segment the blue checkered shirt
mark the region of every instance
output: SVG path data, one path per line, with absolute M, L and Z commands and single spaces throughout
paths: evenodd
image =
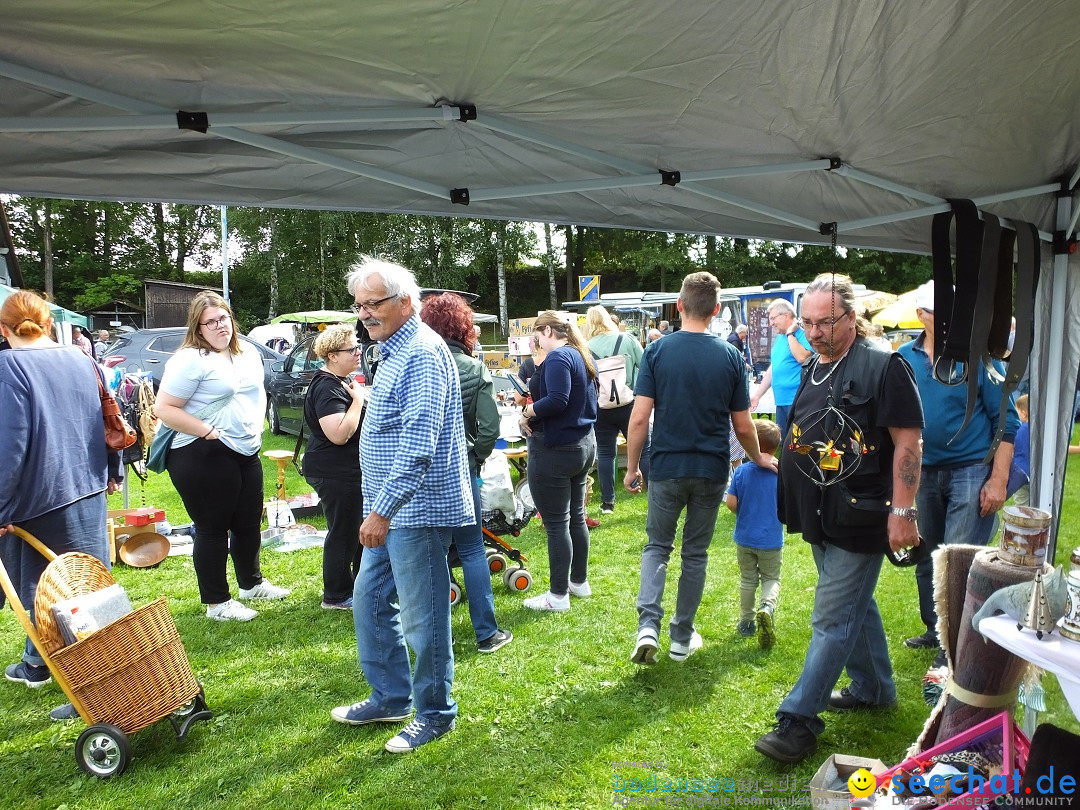
M 365 517 L 372 511 L 391 519 L 391 528 L 412 528 L 432 526 L 454 527 L 471 525 L 479 519 L 474 513 L 458 374 L 456 366 L 444 341 L 415 315 L 381 345 L 381 358 L 366 410 L 360 442 Z

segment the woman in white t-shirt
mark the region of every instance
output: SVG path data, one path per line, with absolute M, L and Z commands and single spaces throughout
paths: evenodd
M 182 345 L 166 365 L 154 409 L 164 424 L 178 431 L 168 455 L 167 470 L 195 526 L 193 560 L 202 602 L 206 604 L 208 619 L 248 621 L 258 613 L 232 599 L 226 573 L 227 559 L 231 556 L 241 599 L 282 599 L 290 593 L 262 578 L 259 563 L 263 493 L 263 473 L 259 455 L 266 402 L 261 359 L 256 350 L 238 341 L 229 304 L 217 294 L 206 290 L 197 294 L 189 307 L 187 334 Z

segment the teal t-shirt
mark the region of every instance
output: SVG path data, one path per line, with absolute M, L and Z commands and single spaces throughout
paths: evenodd
M 652 343 L 645 349 L 635 388 L 635 394 L 653 399 L 655 407 L 650 455 L 650 479 L 698 477 L 724 482 L 728 480 L 730 413 L 749 409 L 749 390 L 744 360 L 736 348 L 716 335 L 681 330 Z

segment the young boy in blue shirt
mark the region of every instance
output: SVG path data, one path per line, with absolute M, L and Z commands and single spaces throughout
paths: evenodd
M 725 504 L 736 516 L 734 535 L 740 572 L 740 616 L 736 632 L 747 639 L 757 634 L 760 645 L 767 649 L 775 642 L 775 633 L 773 617 L 779 592 L 779 583 L 784 533 L 777 515 L 777 474 L 753 464 L 742 464 L 734 471 L 725 498 Z M 754 424 L 762 454 L 774 453 L 781 440 L 780 430 L 774 422 L 755 418 Z M 759 604 L 755 599 L 759 581 L 761 586 L 761 599 Z

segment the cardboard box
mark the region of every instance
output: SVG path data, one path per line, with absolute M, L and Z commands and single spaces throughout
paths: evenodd
M 485 365 L 489 370 L 506 369 L 516 369 L 518 366 L 518 358 L 507 352 L 502 352 L 485 350 L 480 353 L 480 358 Z
M 811 805 L 816 810 L 849 810 L 853 797 L 847 786 L 848 779 L 856 770 L 865 769 L 876 775 L 886 769 L 884 763 L 876 759 L 840 754 L 833 754 L 824 761 L 809 782 L 810 789 Z

